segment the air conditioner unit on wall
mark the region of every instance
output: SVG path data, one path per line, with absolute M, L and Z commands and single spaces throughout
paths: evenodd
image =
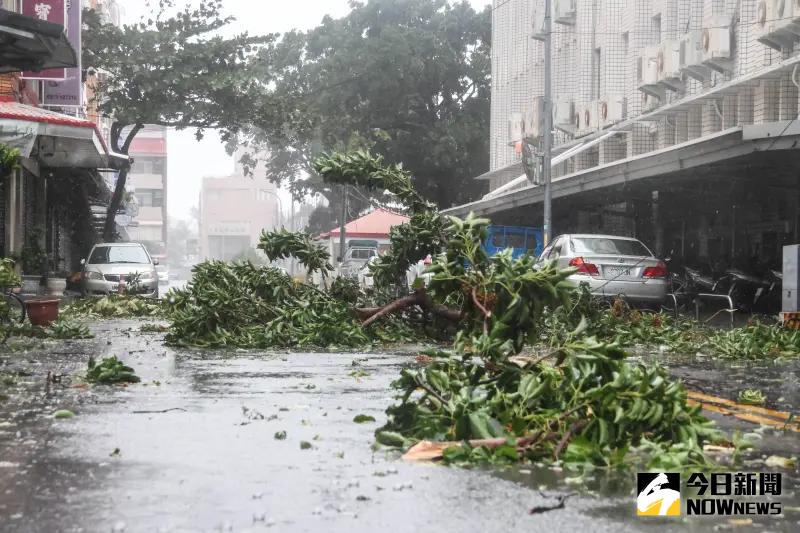
M 554 20 L 556 23 L 568 25 L 574 25 L 577 11 L 577 0 L 555 0 L 554 7 Z
M 711 26 L 702 30 L 701 37 L 701 41 L 703 56 L 703 63 L 713 69 L 722 72 L 731 70 L 731 55 L 733 35 L 730 18 L 725 15 L 712 17 Z
M 641 103 L 642 113 L 644 113 L 652 111 L 659 107 L 662 101 L 657 97 L 646 93 L 642 94 Z
M 544 101 L 543 97 L 536 97 L 532 103 L 531 108 L 523 111 L 523 134 L 526 139 L 537 139 L 541 135 L 543 127 L 544 109 Z
M 799 38 L 800 28 L 798 24 L 800 21 L 800 0 L 772 0 L 774 20 L 773 32 L 786 35 L 788 40 L 795 40 Z
M 575 106 L 572 98 L 564 98 L 562 97 L 554 102 L 553 109 L 553 121 L 554 127 L 566 133 L 571 134 L 576 131 L 575 116 Z
M 522 140 L 523 136 L 524 125 L 522 113 L 511 113 L 508 124 L 508 144 L 513 145 L 513 144 Z
M 640 91 L 661 98 L 663 98 L 665 92 L 663 87 L 659 86 L 658 69 L 658 58 L 661 47 L 656 46 L 644 48 L 641 55 L 636 58 L 636 63 L 635 67 L 637 78 L 637 86 Z
M 703 81 L 710 78 L 712 74 L 711 70 L 706 66 L 703 63 L 702 30 L 693 30 L 688 33 L 683 35 L 680 40 L 679 63 L 681 70 L 691 77 L 700 81 Z
M 608 95 L 599 101 L 598 106 L 598 113 L 599 127 L 604 128 L 612 125 L 625 119 L 626 113 L 626 98 L 618 95 Z
M 778 50 L 791 47 L 798 38 L 798 23 L 797 19 L 800 15 L 800 2 L 796 0 L 757 0 L 756 15 L 753 24 L 753 33 L 757 40 L 765 45 Z
M 576 126 L 576 136 L 579 136 L 589 134 L 595 131 L 599 128 L 599 101 L 593 101 L 591 102 L 583 103 L 576 106 L 577 107 L 575 120 Z
M 683 89 L 682 75 L 680 66 L 681 54 L 680 41 L 674 40 L 665 40 L 660 46 L 656 61 L 658 81 L 668 89 L 677 91 Z

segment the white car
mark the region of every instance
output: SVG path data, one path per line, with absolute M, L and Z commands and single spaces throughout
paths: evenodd
M 94 245 L 87 259 L 82 260 L 83 267 L 81 292 L 84 296 L 98 294 L 102 295 L 120 292 L 132 293 L 143 296 L 157 298 L 159 294 L 159 279 L 156 269 L 158 261 L 151 258 L 145 247 L 138 243 L 102 243 Z
M 540 262 L 554 261 L 559 268 L 576 268 L 576 273 L 567 278 L 576 285 L 587 283 L 592 295 L 606 299 L 611 299 L 620 296 L 634 303 L 660 304 L 665 300 L 668 289 L 668 272 L 666 264 L 654 256 L 652 252 L 641 242 L 634 238 L 609 235 L 579 234 L 571 234 L 558 236 L 553 242 L 546 247 L 539 258 Z

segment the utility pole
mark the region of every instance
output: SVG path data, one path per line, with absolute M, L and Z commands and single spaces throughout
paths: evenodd
M 290 193 L 291 210 L 290 211 L 290 231 L 295 232 L 296 231 L 295 224 L 294 195 Z M 295 271 L 295 259 L 293 255 L 290 259 L 290 273 L 292 277 L 294 277 Z
M 340 273 L 341 271 L 341 264 L 344 262 L 346 249 L 346 224 L 348 196 L 348 187 L 345 183 L 342 187 L 342 204 L 340 220 L 340 232 L 339 255 L 339 259 Z
M 548 245 L 551 239 L 552 225 L 552 202 L 551 179 L 552 144 L 552 34 L 552 15 L 551 6 L 552 0 L 545 0 L 544 37 L 544 102 L 543 147 L 542 170 L 544 190 L 543 221 L 543 234 L 544 246 Z

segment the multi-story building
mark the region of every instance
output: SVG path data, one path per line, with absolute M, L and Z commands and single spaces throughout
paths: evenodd
M 162 261 L 166 260 L 167 234 L 167 127 L 148 125 L 139 132 L 131 145 L 130 152 L 133 162 L 128 178 L 127 188 L 134 195 L 138 211 L 127 229 L 130 240 L 144 243 L 154 257 Z
M 110 151 L 97 124 L 85 118 L 82 102 L 80 58 L 80 2 L 57 3 L 66 10 L 51 9 L 57 4 L 48 0 L 0 0 L 0 144 L 19 151 L 19 165 L 0 172 L 0 256 L 15 256 L 26 246 L 40 248 L 47 256 L 46 265 L 20 265 L 25 273 L 60 277 L 62 272 L 76 270 L 97 237 L 93 223 L 94 205 L 107 202 L 110 192 L 101 176 L 101 171 L 119 169 L 126 161 Z
M 781 244 L 800 241 L 800 186 L 796 170 L 800 155 L 799 91 L 800 45 L 800 2 L 777 0 L 553 0 L 552 27 L 554 157 L 553 161 L 554 233 L 576 231 L 611 232 L 638 236 L 666 255 L 670 250 L 699 258 L 752 256 L 777 257 Z M 493 5 L 491 149 L 491 170 L 477 179 L 490 180 L 491 192 L 479 201 L 452 209 L 453 214 L 483 213 L 500 222 L 541 226 L 543 187 L 527 179 L 522 160 L 530 145 L 536 155 L 543 137 L 543 42 L 544 0 L 494 0 Z
M 203 259 L 231 260 L 237 258 L 246 257 L 254 252 L 262 230 L 271 229 L 281 224 L 280 201 L 274 184 L 266 180 L 263 167 L 259 165 L 251 176 L 246 176 L 243 168 L 237 163 L 234 175 L 226 177 L 207 177 L 203 179 L 200 197 L 200 254 Z

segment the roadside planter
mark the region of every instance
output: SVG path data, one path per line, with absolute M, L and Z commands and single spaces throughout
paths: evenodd
M 34 325 L 44 327 L 48 326 L 58 319 L 59 311 L 59 305 L 60 301 L 57 299 L 35 299 L 26 301 L 25 305 L 30 322 Z
M 46 294 L 50 296 L 62 296 L 67 286 L 67 281 L 65 277 L 48 277 L 46 281 Z
M 40 275 L 22 275 L 22 294 L 39 294 L 40 287 L 41 277 Z

